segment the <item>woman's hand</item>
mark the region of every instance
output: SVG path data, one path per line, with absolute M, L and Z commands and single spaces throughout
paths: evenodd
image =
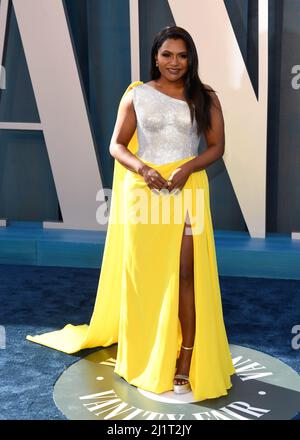
M 189 177 L 192 172 L 191 168 L 188 165 L 184 164 L 183 165 L 179 167 L 174 170 L 169 178 L 168 177 L 169 184 L 168 188 L 169 192 L 172 192 L 172 190 L 181 191 Z
M 144 179 L 150 190 L 157 190 L 159 191 L 164 188 L 168 188 L 168 182 L 162 177 L 158 171 L 152 168 L 147 165 L 144 165 L 141 170 L 140 174 Z

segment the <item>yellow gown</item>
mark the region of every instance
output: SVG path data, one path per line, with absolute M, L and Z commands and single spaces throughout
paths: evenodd
M 175 201 L 178 196 L 154 195 L 141 176 L 127 169 L 115 159 L 110 214 L 96 299 L 90 323 L 76 326 L 68 324 L 60 330 L 34 336 L 28 335 L 26 339 L 70 354 L 86 348 L 105 347 L 118 342 L 117 358 L 114 372 L 126 380 L 130 384 L 155 393 L 162 393 L 173 389 L 173 381 L 176 370 L 176 361 L 179 356 L 182 339 L 181 325 L 178 317 L 180 254 L 186 212 L 184 200 L 181 207 Z M 224 323 L 210 207 L 208 178 L 205 169 L 192 173 L 189 177 L 181 193 L 181 201 L 188 194 L 193 217 L 197 210 L 196 202 L 202 200 L 201 222 L 192 224 L 193 232 L 194 264 L 195 324 L 195 335 L 189 375 L 194 398 L 199 401 L 226 395 L 232 385 L 230 376 L 235 373 L 231 357 Z M 148 220 L 154 212 L 161 213 L 163 201 L 169 200 L 170 221 L 166 224 L 159 213 L 159 222 L 144 222 L 136 223 L 130 220 L 135 207 L 134 191 L 141 189 L 151 201 L 156 200 L 146 214 Z M 177 161 L 159 165 L 144 161 L 167 179 L 175 169 L 196 156 L 191 156 Z M 138 151 L 137 129 L 127 147 L 134 154 Z M 128 86 L 123 96 L 134 87 L 143 83 L 137 80 Z M 180 221 L 173 219 L 175 210 L 181 212 Z M 202 223 L 201 234 L 197 231 Z

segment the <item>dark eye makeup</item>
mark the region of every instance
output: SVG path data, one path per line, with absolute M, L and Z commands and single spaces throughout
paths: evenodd
M 187 56 L 186 54 L 181 54 L 180 56 L 184 58 L 188 57 Z M 169 56 L 171 54 L 167 53 L 164 53 L 161 55 L 165 56 Z

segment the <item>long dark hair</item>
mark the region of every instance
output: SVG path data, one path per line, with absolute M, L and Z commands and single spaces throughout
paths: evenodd
M 184 91 L 186 100 L 189 106 L 192 123 L 195 117 L 197 124 L 197 132 L 199 136 L 202 131 L 208 130 L 211 126 L 210 107 L 212 104 L 212 98 L 208 90 L 215 91 L 211 89 L 207 89 L 198 76 L 198 57 L 196 48 L 193 40 L 190 34 L 183 28 L 176 26 L 167 26 L 157 33 L 154 39 L 151 51 L 151 62 L 150 75 L 152 80 L 159 78 L 161 74 L 157 66 L 155 57 L 157 54 L 159 49 L 166 39 L 183 39 L 185 42 L 188 54 L 188 70 L 185 75 L 185 82 Z

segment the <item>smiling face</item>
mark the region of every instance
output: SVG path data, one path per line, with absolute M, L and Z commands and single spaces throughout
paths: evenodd
M 184 76 L 188 70 L 188 54 L 185 42 L 183 39 L 171 39 L 171 38 L 164 41 L 164 42 L 159 49 L 155 59 L 158 61 L 158 68 L 162 76 L 167 80 L 172 82 L 180 80 Z

